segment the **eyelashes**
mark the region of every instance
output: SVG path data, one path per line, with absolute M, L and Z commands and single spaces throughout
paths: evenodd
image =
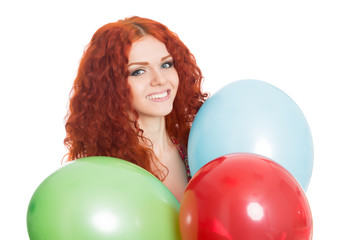
M 130 76 L 139 76 L 145 73 L 145 68 L 140 68 L 136 69 L 132 71 L 130 71 Z M 159 66 L 163 69 L 173 68 L 172 67 L 174 66 L 174 62 L 171 60 L 172 61 L 168 61 L 160 65 L 162 66 Z
M 129 75 L 134 76 L 138 76 L 144 73 L 146 71 L 142 69 L 138 69 L 136 70 L 130 73 L 132 74 Z
M 170 68 L 174 65 L 173 61 L 169 61 L 167 62 L 166 62 L 160 66 L 163 68 Z

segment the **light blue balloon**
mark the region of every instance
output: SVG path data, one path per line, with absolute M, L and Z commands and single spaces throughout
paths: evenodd
M 306 191 L 311 177 L 313 162 L 313 145 L 311 133 L 305 116 L 295 102 L 287 95 L 279 89 L 267 83 L 256 80 L 242 80 L 231 83 L 220 90 L 207 100 L 200 109 L 193 123 L 190 133 L 188 145 L 188 154 L 190 171 L 193 176 L 205 164 L 221 156 L 232 153 L 252 153 L 261 155 L 271 159 L 281 165 L 290 172 Z

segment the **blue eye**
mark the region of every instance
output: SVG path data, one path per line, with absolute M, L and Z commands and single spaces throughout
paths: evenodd
M 131 73 L 131 76 L 138 76 L 144 73 L 146 71 L 142 69 L 138 69 L 134 71 Z
M 173 62 L 167 62 L 161 65 L 163 66 L 160 67 L 165 68 L 171 68 L 173 66 Z

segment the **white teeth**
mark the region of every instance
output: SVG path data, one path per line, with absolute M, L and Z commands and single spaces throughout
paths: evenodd
M 165 92 L 160 94 L 155 94 L 147 96 L 146 99 L 152 100 L 153 99 L 158 99 L 166 97 L 168 95 L 168 91 Z

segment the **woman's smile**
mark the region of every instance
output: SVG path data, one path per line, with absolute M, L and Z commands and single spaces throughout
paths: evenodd
M 170 98 L 170 94 L 171 90 L 168 89 L 168 90 L 163 91 L 155 93 L 150 94 L 145 98 L 151 101 L 155 101 L 156 102 L 168 100 Z

